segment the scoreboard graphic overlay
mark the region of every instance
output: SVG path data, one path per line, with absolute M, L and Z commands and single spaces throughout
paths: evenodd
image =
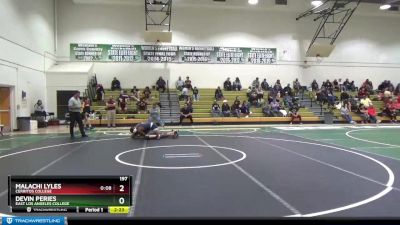
M 8 176 L 9 195 L 8 202 L 12 213 L 98 213 L 127 214 L 132 204 L 132 184 L 132 176 L 36 176 Z

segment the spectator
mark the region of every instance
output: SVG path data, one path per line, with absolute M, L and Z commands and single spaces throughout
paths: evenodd
M 358 92 L 359 99 L 360 98 L 364 97 L 362 96 L 367 96 L 368 94 L 368 92 L 365 87 L 361 87 Z
M 389 91 L 388 88 L 385 88 L 384 93 L 383 91 L 383 96 L 382 101 L 383 101 L 385 105 L 389 102 L 391 101 L 392 97 L 393 97 L 392 92 Z
M 317 91 L 319 88 L 319 86 L 315 79 L 314 79 L 311 85 L 312 91 Z
M 161 76 L 160 76 L 157 82 L 156 83 L 156 90 L 158 91 L 162 90 L 162 93 L 164 93 L 166 89 L 166 83 Z
M 228 106 L 228 101 L 226 100 L 224 100 L 222 106 L 222 113 L 224 117 L 230 117 L 231 113 L 231 110 L 229 104 Z
M 155 103 L 152 106 L 151 110 L 150 108 L 150 115 L 148 121 L 149 122 L 157 123 L 158 124 L 163 127 L 164 127 L 164 121 L 161 120 L 160 115 L 160 111 L 159 104 Z
M 101 84 L 97 84 L 96 87 L 96 93 L 97 101 L 104 101 L 105 91 L 102 85 Z
M 366 79 L 362 85 L 361 84 L 361 88 L 364 88 L 368 94 L 372 94 L 373 90 L 373 86 L 371 81 L 368 80 L 370 79 Z
M 187 100 L 189 96 L 189 90 L 185 85 L 182 90 L 182 92 L 180 96 L 180 100 L 182 100 L 187 101 Z
M 397 123 L 397 112 L 396 108 L 394 104 L 394 102 L 389 102 L 388 104 L 387 102 L 385 109 L 383 111 L 384 114 L 390 118 L 390 122 L 393 123 Z
M 325 92 L 326 92 L 327 100 L 329 106 L 333 106 L 335 105 L 336 97 L 333 93 L 332 89 L 326 89 Z
M 191 123 L 192 124 L 193 124 L 193 120 L 192 115 L 193 112 L 191 108 L 186 104 L 185 105 L 181 110 L 180 121 L 180 125 L 182 125 L 183 118 L 184 119 L 190 119 Z
M 183 87 L 184 87 L 185 83 L 181 78 L 179 75 L 178 81 L 176 83 L 176 89 L 180 91 L 182 91 Z
M 400 84 L 399 82 L 396 88 L 395 87 L 394 95 L 396 95 L 396 96 L 400 94 Z
M 285 92 L 285 95 L 283 100 L 286 107 L 288 107 L 290 110 L 293 106 L 293 101 L 292 97 L 287 93 L 289 92 Z
M 38 117 L 44 117 L 43 121 L 44 121 L 47 114 L 45 110 L 41 100 L 38 100 L 36 104 L 34 106 L 34 115 Z
M 297 109 L 293 109 L 291 113 L 291 120 L 290 124 L 293 124 L 294 120 L 297 119 L 299 120 L 299 124 L 302 124 L 302 118 Z
M 221 115 L 221 110 L 220 106 L 216 100 L 215 99 L 212 105 L 211 112 L 213 117 L 220 117 Z
M 268 91 L 269 89 L 269 84 L 268 84 L 266 79 L 265 78 L 261 84 L 261 88 L 265 91 Z
M 357 89 L 354 83 L 354 80 L 350 82 L 350 90 L 353 92 L 357 90 Z
M 280 80 L 278 79 L 275 84 L 273 88 L 279 92 L 283 91 L 282 90 L 282 86 Z
M 229 77 L 228 77 L 224 83 L 223 86 L 224 86 L 224 90 L 227 91 L 231 91 L 232 89 L 232 84 Z
M 193 100 L 195 101 L 199 101 L 200 98 L 199 91 L 196 86 L 195 88 L 194 86 L 193 93 Z
M 291 89 L 290 84 L 286 84 L 288 85 L 280 92 L 283 92 L 282 95 L 287 92 L 290 96 L 293 96 L 292 87 Z
M 193 104 L 193 100 L 192 97 L 188 96 L 187 101 L 186 99 L 185 104 L 188 104 L 191 108 Z
M 360 105 L 361 104 L 368 108 L 372 105 L 372 102 L 365 94 L 360 101 Z
M 111 91 L 117 90 L 121 90 L 121 85 L 119 79 L 118 81 L 116 77 L 115 76 L 111 84 Z
M 240 118 L 241 111 L 240 106 L 240 102 L 239 100 L 235 100 L 234 104 L 231 107 L 232 115 L 238 118 Z
M 340 95 L 340 100 L 343 101 L 347 101 L 350 97 L 348 93 L 344 91 L 342 91 Z
M 294 95 L 295 97 L 298 96 L 299 92 L 300 92 L 301 86 L 300 81 L 299 83 L 298 78 L 296 78 L 294 82 L 293 80 L 293 85 Z
M 271 110 L 271 109 L 270 105 L 265 105 L 262 110 L 262 111 L 264 115 L 265 116 L 269 117 L 273 117 L 274 116 Z
M 108 128 L 110 128 L 111 123 L 113 127 L 116 127 L 115 123 L 116 121 L 116 109 L 117 105 L 112 96 L 111 95 L 109 99 L 106 103 L 107 118 L 108 122 Z
M 259 105 L 259 100 L 257 91 L 255 87 L 252 87 L 252 89 L 250 93 L 249 101 L 251 105 L 258 107 Z
M 340 90 L 339 83 L 337 79 L 334 79 L 333 83 L 333 87 L 334 91 L 339 91 Z
M 256 86 L 257 98 L 257 99 L 260 104 L 260 100 L 264 98 L 264 93 L 263 89 L 259 86 Z
M 242 87 L 241 83 L 238 77 L 237 76 L 234 82 L 233 80 L 232 89 L 237 91 L 241 91 Z
M 252 90 L 253 90 L 251 86 L 249 86 L 246 92 L 246 96 L 249 98 L 250 98 Z
M 124 114 L 128 113 L 127 112 L 127 105 L 129 97 L 126 92 L 127 91 L 121 91 L 121 93 L 118 99 L 118 105 L 120 108 L 119 113 Z
M 369 119 L 369 115 L 368 112 L 367 107 L 361 104 L 360 105 L 359 110 L 361 119 L 362 119 L 361 123 L 368 123 Z
M 137 86 L 133 86 L 133 89 L 131 90 L 132 96 L 130 97 L 136 101 L 139 101 L 141 95 L 140 90 L 135 87 Z
M 220 87 L 218 86 L 216 90 L 215 91 L 215 99 L 218 101 L 222 100 L 224 97 L 224 96 Z
M 379 123 L 382 121 L 378 120 L 377 119 L 377 113 L 375 107 L 371 104 L 368 108 L 367 113 L 368 111 L 369 118 L 372 123 Z
M 351 90 L 351 87 L 350 82 L 347 78 L 343 83 L 343 91 L 347 91 Z
M 276 100 L 278 99 L 273 99 L 273 100 L 270 105 L 271 107 L 271 112 L 274 117 L 280 116 L 281 115 L 280 110 L 280 105 L 278 101 Z
M 240 106 L 240 110 L 241 114 L 244 114 L 246 119 L 247 118 L 248 118 L 251 113 L 249 106 L 245 100 L 242 102 L 241 108 Z
M 152 100 L 151 91 L 149 87 L 148 86 L 146 87 L 145 88 L 143 92 L 144 97 L 146 101 L 150 101 Z
M 187 76 L 185 82 L 185 86 L 190 90 L 192 90 L 193 89 L 191 79 L 190 81 L 189 76 Z
M 257 77 L 252 83 L 252 87 L 255 87 L 260 86 L 259 78 Z
M 74 130 L 75 122 L 77 122 L 78 123 L 80 132 L 83 138 L 88 136 L 85 133 L 83 126 L 82 118 L 80 113 L 81 107 L 80 97 L 80 93 L 78 90 L 74 95 L 74 96 L 70 98 L 68 102 L 68 106 L 70 118 L 70 135 L 72 140 L 74 137 Z
M 143 114 L 147 113 L 147 107 L 148 103 L 146 102 L 145 98 L 141 97 L 143 98 L 139 98 L 141 99 L 136 103 L 138 112 L 140 114 L 145 113 Z
M 351 106 L 350 108 L 349 104 L 342 104 L 341 109 L 340 108 L 341 115 L 347 122 L 352 124 L 356 124 L 355 120 L 354 122 L 353 120 L 351 114 L 350 116 Z
M 91 107 L 90 99 L 88 97 L 84 97 L 82 103 L 82 115 L 83 123 L 85 130 L 88 129 L 93 129 L 93 128 L 89 119 L 89 116 L 91 112 L 90 106 Z

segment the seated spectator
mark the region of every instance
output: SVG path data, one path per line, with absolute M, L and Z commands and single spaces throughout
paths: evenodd
M 336 97 L 333 93 L 332 89 L 327 89 L 326 91 L 327 101 L 329 106 L 333 106 L 335 105 Z
M 188 96 L 186 102 L 185 100 L 185 104 L 189 105 L 190 106 L 194 105 L 193 104 L 193 100 L 192 97 Z
M 354 83 L 354 80 L 350 82 L 350 89 L 348 90 L 351 90 L 353 92 L 357 90 L 357 88 Z
M 141 97 L 143 98 L 139 98 L 141 99 L 136 103 L 138 112 L 140 114 L 147 113 L 147 107 L 148 103 L 146 102 L 145 98 Z
M 245 116 L 245 118 L 248 118 L 251 113 L 250 108 L 246 101 L 244 100 L 240 108 L 241 115 L 242 114 L 246 115 Z
M 260 86 L 260 82 L 258 76 L 252 83 L 252 87 Z
M 183 87 L 184 87 L 185 83 L 181 78 L 179 75 L 178 81 L 176 83 L 176 89 L 180 91 L 182 91 Z
M 96 97 L 97 101 L 104 101 L 105 92 L 103 86 L 101 84 L 97 84 L 96 87 Z
M 333 87 L 334 91 L 339 91 L 340 87 L 339 88 L 339 83 L 337 79 L 334 79 L 333 83 Z
M 131 88 L 131 94 L 133 95 L 130 97 L 136 101 L 139 101 L 141 95 L 140 90 L 135 87 L 137 86 L 134 86 L 132 90 Z
M 383 111 L 384 114 L 390 118 L 390 122 L 393 123 L 397 123 L 397 110 L 394 104 L 392 103 L 394 102 L 389 102 L 388 104 L 387 102 L 385 109 Z
M 333 90 L 333 84 L 331 83 L 329 79 L 327 79 L 325 83 L 325 88 L 331 90 Z
M 189 96 L 189 90 L 185 85 L 182 90 L 182 92 L 180 96 L 179 95 L 179 100 L 182 101 L 182 100 L 187 101 L 187 100 Z
M 359 110 L 360 116 L 362 120 L 361 123 L 368 123 L 369 119 L 368 108 L 365 106 L 361 104 L 360 103 Z
M 257 98 L 259 100 L 264 98 L 264 93 L 263 89 L 259 86 L 256 86 Z
M 400 84 L 399 82 L 395 89 L 394 94 L 395 96 L 396 94 L 396 96 L 400 94 Z
M 280 80 L 278 79 L 275 84 L 273 88 L 274 89 L 278 91 L 279 92 L 283 91 L 282 90 L 282 86 Z
M 230 117 L 231 113 L 231 110 L 229 104 L 228 106 L 228 101 L 226 100 L 224 100 L 222 106 L 222 113 L 224 117 Z
M 218 86 L 216 90 L 215 91 L 215 99 L 218 101 L 222 100 L 224 97 L 224 96 L 220 87 Z
M 298 111 L 299 110 L 295 108 L 295 109 L 292 110 L 291 115 L 291 120 L 290 124 L 293 124 L 294 120 L 297 119 L 299 120 L 299 124 L 302 124 L 302 118 Z
M 118 81 L 116 77 L 115 76 L 111 84 L 111 91 L 117 90 L 121 90 L 122 89 L 121 86 L 119 79 Z
M 247 99 L 248 98 L 250 98 L 251 93 L 253 89 L 251 88 L 253 87 L 249 86 L 246 92 Z
M 211 112 L 213 117 L 220 117 L 221 115 L 221 110 L 220 106 L 216 100 L 215 99 L 212 105 Z
M 261 84 L 261 88 L 265 91 L 268 91 L 269 89 L 269 84 L 268 84 L 266 79 L 265 78 Z
M 147 100 L 145 101 L 150 101 L 152 100 L 151 91 L 149 87 L 148 86 L 146 87 L 145 88 L 143 92 L 144 98 Z
M 227 91 L 231 91 L 232 89 L 232 84 L 229 77 L 228 77 L 224 83 L 223 86 L 224 86 L 224 90 Z
M 346 79 L 343 83 L 343 91 L 347 91 L 351 90 L 351 87 L 349 79 Z
M 238 118 L 240 118 L 241 111 L 240 106 L 240 102 L 239 100 L 235 100 L 234 105 L 233 103 L 231 107 L 232 115 Z
M 393 84 L 392 84 L 390 80 L 388 82 L 388 89 L 390 92 L 394 92 L 395 89 Z
M 368 93 L 365 87 L 361 87 L 358 92 L 359 99 L 360 98 L 364 96 L 367 96 L 368 94 Z
M 283 100 L 286 107 L 288 107 L 290 110 L 293 106 L 293 101 L 292 97 L 287 93 L 289 92 L 285 92 L 285 95 Z
M 189 76 L 187 76 L 185 82 L 186 89 L 187 87 L 190 91 L 191 90 L 193 89 L 191 79 L 190 81 Z
M 371 81 L 368 80 L 370 79 L 366 79 L 362 85 L 361 84 L 361 88 L 364 88 L 368 94 L 372 94 L 373 92 L 373 86 Z
M 375 107 L 371 104 L 368 108 L 368 110 L 367 110 L 369 118 L 372 123 L 379 123 L 382 121 L 378 120 L 377 119 L 377 113 Z
M 392 92 L 389 91 L 388 88 L 385 88 L 384 92 L 383 93 L 382 101 L 383 101 L 385 105 L 389 102 L 391 101 L 392 97 L 393 97 Z
M 298 82 L 298 78 L 297 77 L 295 81 L 293 81 L 293 89 L 294 93 L 293 93 L 295 97 L 298 96 L 299 93 L 301 89 L 301 85 L 299 81 Z
M 160 76 L 156 83 L 156 90 L 158 91 L 162 90 L 162 93 L 164 93 L 166 89 L 166 84 L 165 80 L 162 80 L 164 79 Z
M 127 91 L 121 91 L 121 93 L 118 99 L 118 105 L 120 108 L 120 113 L 122 114 L 126 114 L 127 112 L 127 105 L 129 97 L 126 92 Z
M 340 108 L 341 116 L 349 123 L 354 124 L 357 122 L 353 121 L 351 114 L 350 116 L 351 106 L 350 108 L 349 104 L 342 104 L 341 109 Z
M 360 101 L 360 105 L 361 104 L 366 107 L 368 108 L 369 107 L 372 105 L 372 102 L 365 94 Z
M 317 91 L 319 88 L 319 86 L 316 80 L 314 79 L 311 85 L 312 91 Z
M 193 100 L 195 101 L 199 101 L 200 98 L 199 91 L 196 86 L 195 88 L 194 86 L 193 93 Z
M 192 125 L 193 123 L 193 119 L 192 115 L 193 111 L 186 103 L 185 105 L 181 110 L 180 121 L 180 125 L 182 125 L 183 118 L 184 119 L 190 119 Z
M 264 115 L 265 116 L 269 117 L 273 117 L 274 116 L 271 110 L 271 109 L 270 105 L 265 105 L 262 110 L 262 111 Z
M 292 87 L 291 89 L 290 84 L 286 84 L 288 85 L 281 91 L 282 96 L 283 95 L 287 92 L 290 96 L 293 96 Z
M 273 99 L 273 100 L 270 105 L 271 109 L 270 107 L 272 115 L 275 117 L 281 116 L 281 114 L 280 110 L 281 110 L 279 102 L 278 103 L 277 99 Z
M 148 122 L 151 122 L 156 123 L 163 127 L 164 127 L 165 122 L 161 120 L 160 113 L 160 109 L 159 104 L 155 103 L 152 106 L 151 110 L 150 108 L 150 113 L 149 117 Z
M 350 97 L 348 93 L 344 91 L 342 91 L 340 95 L 340 100 L 343 101 L 347 101 Z
M 40 117 L 46 117 L 47 114 L 45 110 L 41 100 L 38 100 L 36 104 L 34 106 L 34 115 Z
M 242 87 L 241 83 L 238 77 L 236 77 L 235 81 L 233 81 L 232 85 L 232 89 L 237 91 L 241 91 Z
M 255 87 L 252 87 L 252 89 L 250 93 L 250 96 L 248 100 L 249 101 L 251 105 L 258 107 L 259 105 L 259 100 L 257 91 Z

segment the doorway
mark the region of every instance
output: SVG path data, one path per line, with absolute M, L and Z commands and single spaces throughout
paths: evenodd
M 0 87 L 0 124 L 4 125 L 4 131 L 6 132 L 10 132 L 11 130 L 11 102 L 10 104 L 11 89 L 8 87 Z

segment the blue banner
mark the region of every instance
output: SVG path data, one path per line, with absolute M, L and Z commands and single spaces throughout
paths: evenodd
M 2 220 L 2 225 L 49 225 L 47 224 L 56 225 L 64 225 L 65 221 L 64 217 L 3 217 Z

